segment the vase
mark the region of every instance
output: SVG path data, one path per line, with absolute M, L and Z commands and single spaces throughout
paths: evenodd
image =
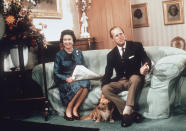
M 16 46 L 10 49 L 10 54 L 12 61 L 13 65 L 17 68 L 18 68 L 22 67 L 20 65 L 20 59 L 19 50 L 18 46 Z M 23 53 L 23 57 L 24 65 L 23 64 L 24 68 L 28 63 L 28 46 L 24 46 L 21 48 Z

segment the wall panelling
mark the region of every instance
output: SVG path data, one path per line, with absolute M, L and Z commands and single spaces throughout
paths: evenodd
M 89 27 L 88 29 L 90 33 L 91 36 L 95 38 L 97 42 L 96 44 L 98 49 L 111 48 L 112 48 L 116 45 L 113 45 L 109 35 L 109 31 L 112 26 L 120 26 L 123 28 L 124 28 L 128 40 L 133 40 L 133 33 L 132 28 L 131 13 L 130 0 L 92 0 L 92 7 L 87 11 Z

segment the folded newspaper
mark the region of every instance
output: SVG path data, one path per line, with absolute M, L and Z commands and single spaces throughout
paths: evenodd
M 75 80 L 81 80 L 94 79 L 98 79 L 102 77 L 104 75 L 98 74 L 86 68 L 85 66 L 81 65 L 76 65 L 76 66 L 72 75 L 72 78 Z

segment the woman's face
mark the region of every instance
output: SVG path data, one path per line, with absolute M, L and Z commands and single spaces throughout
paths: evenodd
M 74 45 L 73 39 L 71 35 L 64 35 L 63 38 L 63 42 L 64 48 L 68 49 L 73 48 L 73 43 Z

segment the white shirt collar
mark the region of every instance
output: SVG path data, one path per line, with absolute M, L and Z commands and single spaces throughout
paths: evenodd
M 117 45 L 117 47 L 121 56 L 122 56 L 122 48 L 124 48 L 125 50 L 126 46 L 126 41 L 123 46 L 124 47 L 121 47 Z

